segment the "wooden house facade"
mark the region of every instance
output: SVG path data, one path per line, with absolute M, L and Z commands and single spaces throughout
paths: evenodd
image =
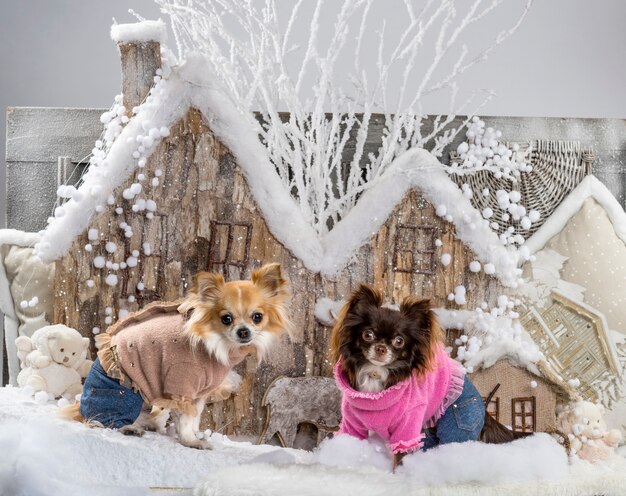
M 487 369 L 482 369 L 470 375 L 471 378 L 484 400 L 498 384 L 499 386 L 487 407 L 487 412 L 498 421 L 514 431 L 525 432 L 544 432 L 554 430 L 556 426 L 556 407 L 558 403 L 568 399 L 569 393 L 563 385 L 533 374 L 524 368 L 516 365 L 504 357 Z
M 477 258 L 468 247 L 456 237 L 455 225 L 436 215 L 434 206 L 426 201 L 418 189 L 410 190 L 370 240 L 354 253 L 349 264 L 332 277 L 311 271 L 273 235 L 234 156 L 210 129 L 207 118 L 197 109 L 189 108 L 185 117 L 169 128 L 169 136 L 159 143 L 143 168 L 136 170 L 112 195 L 114 199 L 90 223 L 91 237 L 87 229 L 75 239 L 69 253 L 56 262 L 54 322 L 64 323 L 91 337 L 128 312 L 136 311 L 149 302 L 160 300 L 169 301 L 181 297 L 194 274 L 200 271 L 219 271 L 229 280 L 248 278 L 253 270 L 266 263 L 278 261 L 291 285 L 292 299 L 289 307 L 293 324 L 292 339 L 283 339 L 265 363 L 259 365 L 251 357 L 238 368 L 244 379 L 238 395 L 205 411 L 210 426 L 225 433 L 258 434 L 264 421 L 261 400 L 268 385 L 278 376 L 330 375 L 332 366 L 328 360 L 327 351 L 330 329 L 317 322 L 314 316 L 315 302 L 322 297 L 338 300 L 347 297 L 358 284 L 365 282 L 380 288 L 390 303 L 397 303 L 410 294 L 428 295 L 437 307 L 460 308 L 447 298 L 459 284 L 468 287 L 466 308 L 474 308 L 484 301 L 493 304 L 503 288 L 495 277 L 469 271 L 468 264 Z M 142 194 L 158 203 L 158 209 L 150 218 L 132 209 L 121 193 L 139 180 L 138 174 L 159 177 L 158 184 L 144 184 Z M 135 100 L 123 102 L 128 109 L 141 102 L 149 88 L 146 78 L 136 76 L 143 66 L 153 69 L 158 66 L 144 61 L 142 66 L 124 62 L 124 93 L 134 77 L 139 88 L 127 91 Z M 94 267 L 96 256 L 106 257 L 109 264 L 106 268 Z M 445 266 L 440 262 L 442 253 L 451 254 L 451 263 Z M 115 274 L 117 283 L 109 286 L 106 279 L 109 274 Z M 112 253 L 106 250 L 106 243 L 113 243 L 117 249 Z M 121 50 L 122 56 L 129 53 L 136 58 L 136 50 Z M 125 236 L 128 225 L 134 234 L 130 237 Z M 156 53 L 151 45 L 146 58 Z M 136 259 L 136 264 L 127 263 L 129 258 Z

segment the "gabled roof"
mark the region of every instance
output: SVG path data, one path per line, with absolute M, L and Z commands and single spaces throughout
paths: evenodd
M 555 303 L 572 312 L 581 316 L 594 326 L 599 343 L 610 372 L 617 378 L 619 375 L 619 361 L 615 345 L 613 340 L 609 334 L 609 328 L 605 316 L 592 307 L 580 301 L 576 301 L 570 298 L 562 292 L 553 289 L 550 296 Z M 534 322 L 554 345 L 554 349 L 544 347 L 543 352 L 548 354 L 546 363 L 549 364 L 558 352 L 557 350 L 562 349 L 563 343 L 558 341 L 554 334 L 555 329 L 551 329 L 545 321 L 543 310 L 535 307 L 530 307 L 527 313 L 521 317 L 522 323 L 527 327 L 530 322 Z M 577 370 L 571 365 L 567 367 L 573 372 L 576 377 Z M 557 373 L 565 372 L 564 368 Z M 559 360 L 555 359 L 558 365 Z M 590 387 L 589 383 L 586 387 Z
M 504 247 L 488 224 L 443 169 L 437 159 L 424 149 L 411 149 L 396 159 L 386 174 L 366 191 L 352 210 L 326 235 L 320 236 L 306 220 L 278 177 L 255 131 L 252 116 L 243 116 L 207 69 L 208 65 L 201 56 L 194 56 L 173 70 L 167 81 L 167 89 L 160 99 L 142 104 L 137 113 L 124 128 L 109 150 L 106 167 L 91 167 L 80 187 L 80 202 L 72 199 L 63 205 L 64 216 L 50 219 L 49 227 L 42 233 L 42 240 L 37 246 L 37 254 L 44 260 L 50 261 L 61 257 L 69 250 L 75 237 L 84 232 L 95 215 L 97 206 L 106 204 L 107 198 L 132 175 L 138 161 L 132 157 L 137 145 L 132 138 L 143 132 L 142 121 L 150 120 L 150 126 L 171 128 L 191 107 L 200 110 L 212 131 L 233 153 L 247 180 L 253 196 L 274 236 L 312 271 L 332 276 L 345 267 L 358 249 L 377 233 L 393 210 L 409 190 L 415 188 L 434 206 L 445 205 L 455 224 L 457 237 L 472 249 L 481 262 L 494 264 L 495 274 L 506 286 L 516 284 L 518 254 L 515 249 Z
M 576 215 L 588 198 L 592 198 L 602 206 L 607 213 L 617 235 L 626 244 L 626 213 L 612 193 L 592 174 L 583 179 L 577 187 L 568 195 L 536 233 L 528 239 L 525 243 L 531 254 L 541 250 L 551 238 L 560 233 L 571 219 Z

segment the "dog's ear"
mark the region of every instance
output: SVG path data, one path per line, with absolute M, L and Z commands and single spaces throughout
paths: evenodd
M 282 278 L 280 264 L 276 263 L 272 263 L 264 266 L 252 273 L 252 282 L 257 286 L 264 291 L 271 297 L 278 296 L 286 296 L 286 289 L 288 285 L 288 282 Z
M 208 272 L 199 272 L 195 277 L 190 292 L 195 293 L 200 300 L 205 303 L 213 302 L 220 298 L 225 282 L 223 276 L 220 274 Z
M 351 334 L 349 329 L 344 325 L 346 316 L 350 308 L 350 301 L 343 306 L 331 331 L 330 348 L 330 356 L 333 363 L 336 363 L 343 355 L 342 351 L 348 346 L 351 340 Z
M 443 330 L 440 325 L 436 315 L 432 309 L 432 304 L 430 298 L 421 298 L 413 296 L 409 296 L 404 299 L 400 306 L 400 312 L 405 318 L 410 319 L 415 327 L 414 342 L 416 349 L 414 355 L 414 362 L 411 364 L 413 369 L 420 373 L 426 370 L 430 370 L 434 365 L 436 353 L 443 340 Z
M 383 300 L 382 294 L 377 290 L 365 284 L 361 284 L 352 294 L 348 301 L 341 309 L 331 333 L 330 353 L 332 361 L 337 362 L 348 347 L 352 340 L 352 334 L 350 328 L 359 319 L 358 314 L 361 312 L 357 309 L 369 306 L 377 307 L 381 307 Z
M 431 300 L 428 298 L 421 298 L 413 296 L 407 296 L 402 302 L 400 306 L 400 311 L 405 317 L 416 319 L 425 318 L 430 320 L 432 308 Z
M 359 305 L 365 305 L 377 307 L 381 306 L 383 302 L 383 297 L 379 290 L 364 284 L 361 284 L 353 293 L 349 300 L 348 305 L 351 310 Z

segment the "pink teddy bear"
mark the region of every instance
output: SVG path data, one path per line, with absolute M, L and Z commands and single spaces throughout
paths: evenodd
M 559 415 L 557 420 L 560 430 L 568 435 L 572 452 L 578 455 L 581 459 L 592 462 L 608 459 L 622 439 L 622 433 L 616 429 L 608 430 L 603 417 L 604 409 L 602 405 L 586 401 L 580 401 L 567 407 Z

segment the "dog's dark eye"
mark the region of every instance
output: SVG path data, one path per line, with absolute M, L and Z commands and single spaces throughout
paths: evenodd
M 366 342 L 370 342 L 374 340 L 375 336 L 374 332 L 371 330 L 367 330 L 363 332 L 362 337 Z
M 226 314 L 221 317 L 221 321 L 224 325 L 228 325 L 232 324 L 233 318 L 232 320 L 232 316 L 230 314 Z
M 62 348 L 61 347 L 60 352 L 64 352 L 64 348 Z
M 397 348 L 398 349 L 403 347 L 405 343 L 405 339 L 400 336 L 396 336 L 393 340 L 392 343 L 393 347 Z
M 263 314 L 259 312 L 254 312 L 252 315 L 252 321 L 256 324 L 260 323 L 263 319 Z

